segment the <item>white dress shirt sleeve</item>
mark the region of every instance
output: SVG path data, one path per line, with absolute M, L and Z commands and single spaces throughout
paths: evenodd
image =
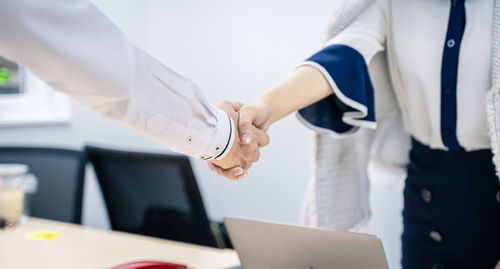
M 169 69 L 133 45 L 116 26 L 91 3 L 85 0 L 5 0 L 1 2 L 0 15 L 2 26 L 0 30 L 0 55 L 24 65 L 34 74 L 46 82 L 55 89 L 66 94 L 100 114 L 126 127 L 151 138 L 163 144 L 174 151 L 203 159 L 221 159 L 230 151 L 234 138 L 234 125 L 232 119 L 224 112 L 211 105 L 200 90 L 194 83 Z

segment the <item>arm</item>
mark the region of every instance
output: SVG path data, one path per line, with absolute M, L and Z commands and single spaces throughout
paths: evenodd
M 115 25 L 104 16 L 96 6 L 85 0 L 59 0 L 49 1 L 27 0 L 4 0 L 0 9 L 0 16 L 4 26 L 0 28 L 0 55 L 20 63 L 55 89 L 68 95 L 82 104 L 125 127 L 156 140 L 174 151 L 204 159 L 224 159 L 233 148 L 235 152 L 240 149 L 232 146 L 239 140 L 235 139 L 237 115 L 231 116 L 210 104 L 198 87 L 192 82 L 166 67 L 132 44 Z M 226 159 L 225 165 L 236 165 L 235 159 L 230 162 Z
M 270 125 L 294 111 L 299 110 L 299 118 L 309 127 L 316 131 L 323 131 L 327 130 L 335 134 L 345 135 L 355 132 L 359 126 L 375 128 L 374 101 L 373 91 L 367 68 L 373 56 L 384 49 L 387 25 L 387 16 L 388 4 L 386 0 L 377 0 L 353 22 L 337 35 L 328 41 L 325 47 L 305 61 L 289 78 L 261 96 L 254 103 L 240 111 L 240 135 L 245 138 L 250 132 L 250 122 L 261 128 L 267 129 Z M 250 140 L 241 138 L 244 142 Z
M 326 133 L 338 136 L 353 134 L 360 127 L 375 128 L 374 94 L 367 69 L 367 65 L 375 54 L 384 49 L 386 26 L 387 0 L 377 0 L 354 21 L 346 28 L 328 42 L 324 49 L 316 53 L 306 61 L 286 80 L 262 95 L 256 101 L 240 110 L 239 126 L 240 138 L 243 143 L 250 143 L 253 138 L 252 124 L 263 130 L 267 130 L 270 125 L 294 111 L 299 110 L 298 116 L 306 126 L 317 132 Z M 212 166 L 212 170 L 227 176 L 231 175 L 232 170 L 222 170 Z
M 240 104 L 232 104 L 235 110 L 239 110 L 239 131 L 246 131 L 239 136 L 244 145 L 253 144 L 258 141 L 258 147 L 265 146 L 269 143 L 269 137 L 262 131 L 266 131 L 270 125 L 294 111 L 295 111 L 333 94 L 330 86 L 324 76 L 315 68 L 308 66 L 302 66 L 297 69 L 287 80 L 265 93 L 250 105 L 242 107 Z M 236 167 L 229 169 L 225 169 L 219 161 L 209 161 L 208 165 L 211 170 L 232 180 L 238 180 L 246 176 L 250 165 Z M 231 106 L 230 102 L 224 101 L 222 105 L 227 106 Z M 285 103 L 281 100 L 287 100 Z
M 252 123 L 260 129 L 267 130 L 269 126 L 293 112 L 303 108 L 327 97 L 333 94 L 333 91 L 327 80 L 320 71 L 310 66 L 301 66 L 288 78 L 277 86 L 266 92 L 248 106 L 244 107 L 240 110 L 240 129 L 245 130 L 251 128 L 246 124 Z M 250 140 L 242 138 L 245 142 Z

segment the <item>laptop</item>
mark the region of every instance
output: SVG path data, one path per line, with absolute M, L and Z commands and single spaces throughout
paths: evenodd
M 375 236 L 371 235 L 303 227 L 227 217 L 224 221 L 232 243 L 239 256 L 243 269 L 361 269 L 365 268 L 376 269 L 389 269 L 385 256 L 381 240 Z

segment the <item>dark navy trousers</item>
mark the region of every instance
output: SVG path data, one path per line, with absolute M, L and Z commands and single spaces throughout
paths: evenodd
M 490 150 L 480 150 L 472 152 L 435 150 L 413 140 L 413 147 L 410 153 L 410 160 L 404 193 L 402 248 L 402 261 L 403 269 L 480 269 L 484 268 L 493 269 L 500 258 L 500 185 L 492 163 L 492 154 Z

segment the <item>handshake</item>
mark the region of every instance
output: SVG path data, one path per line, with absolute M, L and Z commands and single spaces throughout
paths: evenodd
M 228 101 L 224 101 L 216 105 L 217 107 L 227 113 L 232 119 L 235 125 L 235 138 L 231 150 L 223 159 L 219 160 L 208 161 L 209 168 L 216 173 L 232 180 L 238 180 L 243 177 L 247 176 L 247 171 L 254 162 L 258 161 L 260 154 L 259 148 L 269 144 L 269 137 L 266 132 L 270 124 L 269 109 L 264 105 L 253 105 L 245 106 L 241 103 L 232 103 Z
M 237 180 L 247 175 L 246 171 L 250 168 L 251 164 L 259 159 L 259 148 L 269 144 L 269 137 L 266 132 L 270 125 L 293 112 L 317 102 L 333 94 L 333 90 L 327 80 L 320 71 L 313 67 L 309 66 L 301 66 L 290 77 L 280 84 L 262 95 L 250 105 L 244 106 L 240 103 L 233 103 L 226 101 L 219 103 L 217 107 L 229 114 L 235 124 L 235 140 L 229 153 L 221 160 L 209 161 L 208 166 L 217 174 L 222 175 L 230 179 Z

